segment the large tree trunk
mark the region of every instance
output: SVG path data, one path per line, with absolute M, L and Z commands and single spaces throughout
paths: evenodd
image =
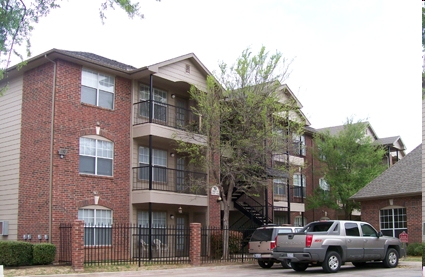
M 234 187 L 234 185 L 232 181 L 225 193 L 223 189 L 222 190 L 222 196 L 224 206 L 223 209 L 223 255 L 222 259 L 228 259 L 229 257 L 229 226 L 230 228 L 229 221 L 230 206 L 232 199 L 232 195 Z

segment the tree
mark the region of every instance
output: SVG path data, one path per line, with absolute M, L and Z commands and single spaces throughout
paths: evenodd
M 293 132 L 299 131 L 302 124 L 295 120 L 291 121 L 297 114 L 298 108 L 293 101 L 281 102 L 282 81 L 287 77 L 289 62 L 278 52 L 270 56 L 263 46 L 257 55 L 253 55 L 249 49 L 245 50 L 233 66 L 229 67 L 223 62 L 220 66 L 220 73 L 218 77 L 208 76 L 206 91 L 192 86 L 190 92 L 191 97 L 197 105 L 193 108 L 193 112 L 202 118 L 202 125 L 201 130 L 204 137 L 203 145 L 190 143 L 183 139 L 178 139 L 178 152 L 186 156 L 190 163 L 198 165 L 204 165 L 210 174 L 210 185 L 216 185 L 219 189 L 223 205 L 223 222 L 226 230 L 229 226 L 229 213 L 232 200 L 232 195 L 235 190 L 249 194 L 256 194 L 267 185 L 268 171 L 271 165 L 272 155 L 286 151 L 287 135 L 288 121 Z M 224 257 L 228 256 L 228 233 L 224 232 L 223 245 Z M 196 134 L 188 133 L 192 139 L 196 138 Z
M 30 35 L 34 27 L 41 17 L 47 16 L 52 9 L 59 8 L 59 3 L 61 0 L 10 0 L 0 0 L 0 80 L 4 79 L 4 69 L 9 67 L 11 56 L 13 54 L 19 57 L 22 62 L 24 54 L 15 51 L 16 47 L 26 43 L 26 56 L 31 57 L 30 46 Z M 130 18 L 139 17 L 144 18 L 140 11 L 139 3 L 134 3 L 130 0 L 104 0 L 99 9 L 100 18 L 103 22 L 106 18 L 105 13 L 109 7 L 113 9 L 117 6 L 123 9 Z
M 353 119 L 347 119 L 345 124 L 343 130 L 336 134 L 332 134 L 328 131 L 318 133 L 314 138 L 314 142 L 317 148 L 314 155 L 321 163 L 321 173 L 329 187 L 328 191 L 318 187 L 311 196 L 306 199 L 308 209 L 317 208 L 325 206 L 334 209 L 342 209 L 346 219 L 349 219 L 351 214 L 354 209 L 360 209 L 360 203 L 348 199 L 354 194 L 370 182 L 384 171 L 386 167 L 382 160 L 385 154 L 385 150 L 379 145 L 373 143 L 370 137 L 365 134 L 369 123 L 360 121 L 353 123 Z

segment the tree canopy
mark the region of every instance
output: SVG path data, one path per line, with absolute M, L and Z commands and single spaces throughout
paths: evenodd
M 31 50 L 30 36 L 34 26 L 42 17 L 47 16 L 52 9 L 59 8 L 61 0 L 0 0 L 0 80 L 4 78 L 4 70 L 9 67 L 10 60 L 12 55 L 16 55 L 22 60 L 26 57 L 31 57 Z M 99 15 L 102 22 L 106 19 L 105 13 L 109 7 L 113 9 L 117 6 L 123 9 L 130 18 L 139 17 L 143 18 L 140 9 L 139 3 L 134 3 L 130 0 L 102 0 L 99 9 Z M 18 46 L 25 45 L 26 53 L 24 54 L 15 50 Z
M 328 207 L 334 209 L 342 209 L 347 220 L 354 209 L 360 209 L 360 204 L 349 199 L 349 198 L 383 172 L 386 167 L 383 161 L 385 150 L 379 145 L 373 143 L 371 137 L 367 136 L 366 131 L 369 123 L 359 121 L 354 123 L 352 119 L 348 119 L 340 132 L 336 134 L 331 134 L 328 130 L 317 134 L 314 138 L 314 142 L 317 148 L 315 152 L 315 158 L 321 161 L 321 171 L 316 173 L 321 173 L 328 186 L 328 189 L 318 188 L 314 191 L 313 195 L 306 198 L 308 209 L 323 207 Z
M 206 140 L 204 145 L 191 144 L 179 139 L 177 152 L 187 155 L 190 162 L 198 165 L 203 164 L 210 173 L 210 183 L 219 187 L 224 212 L 223 219 L 223 225 L 229 226 L 229 210 L 232 199 L 232 193 L 236 190 L 244 193 L 255 194 L 267 184 L 268 174 L 268 169 L 271 165 L 272 156 L 277 153 L 282 153 L 286 151 L 287 126 L 289 122 L 293 131 L 297 133 L 304 122 L 291 121 L 298 112 L 298 108 L 295 102 L 288 100 L 282 103 L 283 89 L 282 82 L 287 77 L 289 62 L 278 52 L 270 55 L 263 46 L 257 54 L 253 54 L 250 49 L 246 49 L 231 67 L 224 63 L 220 64 L 220 72 L 216 77 L 208 76 L 206 92 L 193 86 L 190 91 L 191 97 L 196 104 L 192 110 L 202 118 L 202 132 Z M 228 249 L 224 244 L 223 249 Z

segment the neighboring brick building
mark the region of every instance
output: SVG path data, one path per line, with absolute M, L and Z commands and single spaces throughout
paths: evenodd
M 401 160 L 385 171 L 366 186 L 349 199 L 361 202 L 361 219 L 370 223 L 385 234 L 398 237 L 399 234 L 404 231 L 409 234 L 409 242 L 422 242 L 422 232 L 421 220 L 422 208 L 422 169 L 421 165 L 422 161 L 422 146 L 419 145 Z

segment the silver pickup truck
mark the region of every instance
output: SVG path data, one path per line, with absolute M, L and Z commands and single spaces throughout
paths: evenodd
M 357 221 L 330 220 L 326 221 L 319 221 L 310 223 L 297 233 L 285 234 L 278 234 L 275 240 L 276 246 L 273 250 L 273 258 L 281 261 L 286 260 L 290 260 L 292 269 L 296 271 L 305 271 L 310 264 L 314 264 L 321 265 L 324 271 L 330 273 L 338 272 L 342 263 L 351 262 L 354 266 L 359 267 L 363 266 L 367 261 L 383 261 L 384 266 L 390 268 L 397 266 L 400 255 L 405 255 L 403 246 L 399 239 L 392 237 L 383 236 L 381 232 L 376 231 L 369 223 Z

